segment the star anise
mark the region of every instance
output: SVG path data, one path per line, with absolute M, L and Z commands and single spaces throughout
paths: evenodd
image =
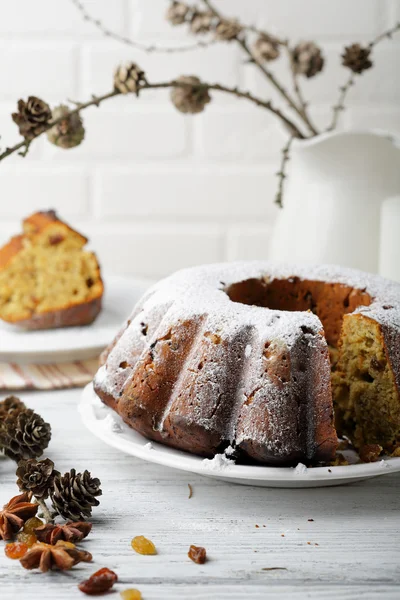
M 8 540 L 13 538 L 14 534 L 18 532 L 24 524 L 25 521 L 36 515 L 39 506 L 30 502 L 31 494 L 27 493 L 23 493 L 12 498 L 3 508 L 0 512 L 0 537 L 4 540 Z
M 26 569 L 32 569 L 39 568 L 42 572 L 46 572 L 52 569 L 69 570 L 75 565 L 80 562 L 90 562 L 93 556 L 88 552 L 79 550 L 72 544 L 60 540 L 54 545 L 47 544 L 41 542 L 35 543 L 20 561 L 22 566 Z
M 90 533 L 92 527 L 92 523 L 80 521 L 81 522 L 68 522 L 64 525 L 60 525 L 46 524 L 34 530 L 36 536 L 39 542 L 43 542 L 54 546 L 59 540 L 62 540 L 75 543 L 80 541 Z

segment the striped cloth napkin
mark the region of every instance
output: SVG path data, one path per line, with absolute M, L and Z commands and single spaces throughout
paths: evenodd
M 86 360 L 53 364 L 44 364 L 32 365 L 30 364 L 0 363 L 0 391 L 27 390 L 46 390 L 78 387 L 82 387 L 91 381 L 98 368 L 98 358 Z

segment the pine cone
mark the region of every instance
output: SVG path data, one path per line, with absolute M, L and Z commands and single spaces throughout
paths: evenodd
M 145 80 L 144 73 L 137 64 L 130 62 L 126 63 L 126 64 L 118 66 L 114 74 L 114 88 L 123 94 L 132 93 L 138 95 L 140 86 Z
M 215 16 L 213 12 L 209 11 L 204 12 L 200 11 L 196 11 L 193 15 L 191 20 L 190 29 L 193 34 L 205 34 L 210 32 L 213 26 L 215 20 Z
M 169 7 L 166 13 L 166 20 L 170 22 L 173 25 L 179 25 L 184 23 L 189 12 L 189 8 L 184 2 L 174 1 Z
M 324 63 L 324 59 L 318 46 L 313 42 L 301 42 L 292 50 L 292 59 L 293 69 L 296 74 L 304 75 L 308 78 L 311 78 L 318 74 L 323 69 Z
M 91 517 L 92 506 L 98 506 L 99 502 L 96 497 L 102 495 L 100 487 L 101 483 L 99 479 L 91 477 L 90 473 L 86 470 L 82 473 L 76 474 L 75 468 L 63 475 L 57 475 L 54 480 L 53 487 L 50 491 L 50 495 L 54 508 L 61 517 L 75 521 L 79 521 Z
M 180 112 L 193 114 L 202 112 L 204 109 L 206 104 L 210 102 L 211 98 L 207 88 L 203 87 L 193 87 L 190 85 L 179 87 L 174 87 L 171 91 L 171 99 L 174 105 Z M 199 78 L 195 76 L 181 76 L 176 80 L 179 82 L 196 85 L 201 84 L 201 82 Z
M 48 123 L 51 119 L 52 115 L 49 105 L 41 99 L 30 95 L 26 103 L 22 98 L 18 102 L 18 112 L 12 114 L 13 121 L 18 125 L 20 134 L 27 140 L 31 140 L 45 130 Z
M 21 565 L 26 569 L 33 569 L 38 568 L 43 572 L 53 569 L 68 570 L 80 562 L 90 562 L 93 556 L 88 552 L 79 550 L 65 542 L 60 540 L 54 546 L 43 543 L 35 543 L 24 556 L 20 560 Z
M 10 499 L 0 512 L 0 538 L 4 540 L 12 539 L 13 535 L 19 531 L 26 521 L 36 515 L 38 508 L 38 504 L 34 504 L 30 502 L 32 495 L 25 492 Z
M 85 135 L 85 131 L 82 120 L 79 114 L 75 113 L 70 116 L 68 107 L 64 105 L 61 105 L 53 109 L 53 120 L 57 120 L 60 118 L 65 116 L 65 118 L 51 128 L 47 133 L 47 137 L 50 142 L 55 145 L 67 149 L 78 146 L 83 140 Z
M 242 28 L 239 22 L 236 20 L 221 19 L 218 24 L 215 31 L 215 39 L 223 41 L 231 41 L 237 38 L 238 34 L 241 32 Z
M 276 40 L 268 36 L 262 35 L 256 41 L 253 47 L 252 55 L 256 58 L 257 62 L 262 63 L 268 61 L 272 61 L 276 59 L 280 56 L 280 52 L 279 45 Z
M 351 46 L 345 47 L 344 53 L 342 55 L 342 64 L 350 69 L 355 73 L 361 74 L 364 71 L 372 67 L 374 65 L 370 59 L 371 49 L 370 47 L 363 47 L 359 44 L 352 44 Z
M 51 438 L 51 426 L 43 420 L 41 416 L 37 414 L 31 409 L 26 409 L 16 415 L 12 414 L 5 419 L 0 425 L 0 446 L 8 457 L 18 462 L 23 459 L 39 457 L 47 447 Z
M 18 398 L 14 396 L 9 396 L 0 402 L 0 421 L 4 420 L 8 416 L 12 415 L 16 416 L 21 411 L 26 409 L 25 404 Z
M 48 498 L 50 486 L 52 488 L 54 477 L 60 473 L 54 470 L 54 462 L 47 458 L 47 459 L 40 461 L 33 459 L 24 460 L 19 462 L 16 474 L 18 478 L 17 480 L 17 484 L 21 491 L 31 491 L 37 499 Z

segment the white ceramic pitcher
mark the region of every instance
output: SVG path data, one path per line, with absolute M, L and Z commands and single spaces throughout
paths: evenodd
M 280 261 L 298 261 L 318 263 L 334 263 L 374 272 L 382 272 L 385 276 L 400 280 L 400 146 L 397 140 L 385 133 L 360 131 L 323 134 L 309 140 L 293 142 L 283 203 L 273 235 L 270 250 L 271 258 Z M 387 217 L 387 202 L 390 198 L 390 218 Z M 386 204 L 385 219 L 380 219 Z

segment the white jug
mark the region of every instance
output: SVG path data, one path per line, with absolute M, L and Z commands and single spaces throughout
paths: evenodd
M 291 149 L 283 203 L 272 237 L 270 251 L 271 258 L 278 261 L 324 263 L 333 263 L 373 272 L 383 271 L 385 276 L 400 280 L 400 252 L 400 232 L 393 224 L 393 218 L 400 225 L 400 145 L 394 137 L 383 132 L 356 132 L 325 133 L 309 140 L 294 140 Z M 381 219 L 384 202 L 390 198 L 390 218 Z M 393 255 L 399 258 L 393 261 Z M 388 211 L 386 202 L 386 216 Z

